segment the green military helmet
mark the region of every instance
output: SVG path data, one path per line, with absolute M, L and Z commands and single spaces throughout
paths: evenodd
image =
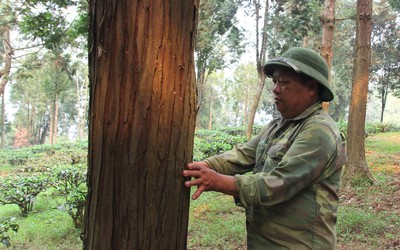
M 274 71 L 276 66 L 282 66 L 290 68 L 294 70 L 298 73 L 302 73 L 309 76 L 314 79 L 318 81 L 324 88 L 321 94 L 320 99 L 327 102 L 333 100 L 334 96 L 328 82 L 328 76 L 329 72 L 327 64 L 323 58 L 319 54 L 312 50 L 307 48 L 297 47 L 293 47 L 288 50 L 281 55 L 281 57 L 269 60 L 264 67 L 264 71 L 268 77 L 272 77 Z

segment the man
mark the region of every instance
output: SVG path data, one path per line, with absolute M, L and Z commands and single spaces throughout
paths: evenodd
M 335 123 L 321 105 L 321 101 L 331 101 L 334 97 L 328 83 L 328 66 L 320 55 L 310 49 L 295 47 L 283 53 L 281 57 L 268 61 L 263 69 L 266 75 L 272 78 L 274 85 L 273 91 L 275 104 L 281 116 L 270 123 L 255 137 L 248 142 L 220 155 L 211 157 L 202 162 L 190 163 L 183 172 L 184 177 L 195 177 L 184 182 L 187 187 L 198 186 L 196 190 L 191 199 L 197 199 L 203 191 L 216 191 L 234 196 L 236 203 L 246 209 L 247 249 L 335 249 L 336 238 L 335 227 L 339 200 L 338 191 L 342 167 L 346 159 L 344 141 Z M 251 170 L 252 174 L 242 175 Z

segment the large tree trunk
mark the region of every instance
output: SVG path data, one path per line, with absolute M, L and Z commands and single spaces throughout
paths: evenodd
M 172 1 L 152 0 L 122 0 L 118 1 L 90 0 L 90 45 L 89 60 L 90 102 L 88 196 L 88 215 L 86 224 L 84 249 L 186 249 L 189 201 L 190 190 L 184 187 L 181 173 L 187 163 L 192 160 L 196 110 L 195 74 L 194 69 L 194 46 L 196 27 L 198 0 L 176 0 Z
M 373 180 L 372 176 L 367 165 L 365 155 L 365 125 L 367 98 L 368 90 L 369 72 L 371 56 L 371 46 L 372 16 L 372 0 L 357 0 L 356 39 L 356 50 L 354 63 L 353 82 L 352 94 L 351 98 L 349 114 L 348 131 L 348 161 L 344 172 L 343 179 L 344 186 L 351 184 L 352 179 L 368 178 Z
M 323 15 L 321 19 L 322 26 L 323 30 L 322 42 L 321 53 L 322 57 L 324 58 L 328 65 L 329 72 L 328 79 L 329 84 L 332 84 L 331 77 L 332 62 L 333 54 L 333 43 L 335 23 L 335 0 L 325 0 Z M 323 109 L 327 111 L 329 110 L 329 102 L 323 102 Z

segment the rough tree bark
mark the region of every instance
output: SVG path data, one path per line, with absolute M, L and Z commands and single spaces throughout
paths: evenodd
M 198 6 L 198 0 L 142 0 L 90 0 L 89 74 L 90 84 L 89 132 L 88 213 L 86 224 L 84 249 L 186 249 L 189 200 L 190 190 L 184 187 L 181 172 L 192 159 L 196 109 L 195 75 L 194 68 L 194 46 Z
M 335 23 L 335 0 L 325 0 L 324 7 L 323 15 L 321 19 L 322 26 L 323 32 L 322 38 L 321 55 L 325 60 L 327 62 L 329 71 L 328 80 L 329 85 L 332 83 L 331 78 L 332 61 L 333 55 L 333 43 Z M 323 102 L 322 106 L 324 110 L 329 111 L 329 102 Z
M 352 180 L 368 178 L 368 179 L 373 180 L 372 175 L 367 165 L 365 155 L 365 125 L 367 98 L 368 90 L 369 72 L 371 57 L 371 42 L 372 20 L 372 0 L 357 0 L 357 7 L 356 30 L 356 47 L 353 74 L 353 85 L 349 112 L 348 131 L 348 142 L 347 146 L 348 154 L 348 158 L 343 176 L 343 185 L 348 186 Z

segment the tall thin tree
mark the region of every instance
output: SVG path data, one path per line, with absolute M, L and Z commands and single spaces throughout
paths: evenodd
M 323 32 L 322 37 L 321 56 L 324 58 L 328 65 L 329 73 L 328 80 L 329 84 L 332 84 L 331 69 L 332 69 L 333 47 L 333 41 L 335 25 L 335 0 L 325 0 L 323 14 L 321 20 Z M 323 106 L 324 110 L 329 111 L 329 102 L 323 102 Z
M 4 148 L 5 132 L 5 89 L 8 82 L 8 78 L 11 71 L 12 61 L 12 56 L 14 51 L 11 45 L 10 35 L 11 25 L 10 23 L 5 23 L 4 27 L 1 27 L 0 31 L 2 31 L 2 36 L 3 49 L 4 67 L 0 71 L 0 86 L 1 108 L 1 136 L 0 148 Z M 9 15 L 8 10 L 9 12 L 9 1 L 5 1 L 4 11 L 6 10 L 5 14 L 2 18 Z
M 90 46 L 89 59 L 90 105 L 88 189 L 88 212 L 85 244 L 84 249 L 186 249 L 189 201 L 189 190 L 184 187 L 181 173 L 185 165 L 192 160 L 195 122 L 197 105 L 196 101 L 194 59 L 194 47 L 199 0 L 176 0 L 172 1 L 154 0 L 122 0 L 118 1 L 90 0 Z
M 259 12 L 262 11 L 262 5 L 260 0 L 253 1 L 255 10 L 256 32 L 256 64 L 258 79 L 258 83 L 257 90 L 252 103 L 248 119 L 246 131 L 246 136 L 251 139 L 254 121 L 261 97 L 264 88 L 266 76 L 263 70 L 263 65 L 264 67 L 266 61 L 267 41 L 268 36 L 267 32 L 268 24 L 268 12 L 269 0 L 265 1 L 263 15 Z M 260 23 L 262 19 L 263 21 L 262 26 L 260 31 Z
M 372 22 L 372 0 L 357 0 L 357 7 L 356 30 L 356 43 L 353 74 L 353 83 L 350 107 L 349 111 L 348 132 L 348 143 L 347 147 L 348 153 L 348 161 L 343 176 L 343 181 L 344 185 L 349 185 L 353 179 L 366 179 L 374 180 L 368 167 L 365 156 L 365 131 L 366 109 L 368 91 L 369 71 L 371 60 L 371 44 Z

